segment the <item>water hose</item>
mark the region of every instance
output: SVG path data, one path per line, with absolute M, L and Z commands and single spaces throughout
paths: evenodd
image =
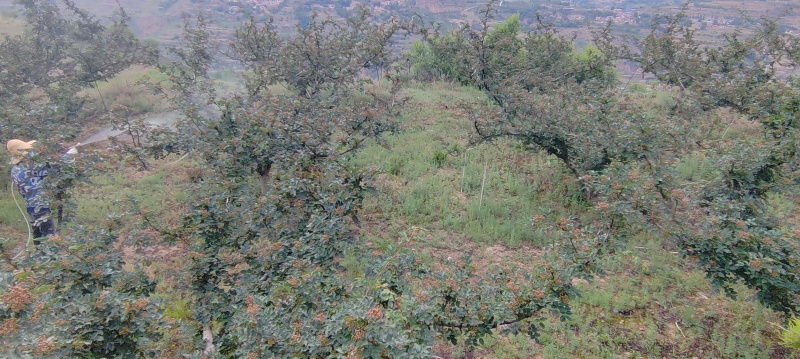
M 25 249 L 29 250 L 32 239 L 32 231 L 30 223 L 25 212 L 21 207 L 15 195 L 13 186 L 10 186 L 11 191 L 11 195 L 17 207 L 20 211 L 22 215 L 28 231 L 28 238 Z M 15 259 L 25 251 L 24 250 L 12 258 Z

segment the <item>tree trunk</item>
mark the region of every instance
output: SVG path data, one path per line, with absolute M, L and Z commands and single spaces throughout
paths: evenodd
M 258 163 L 257 171 L 259 176 L 259 180 L 263 194 L 267 193 L 269 189 L 269 176 L 272 164 L 272 161 L 266 161 L 266 163 Z
M 208 324 L 203 327 L 202 339 L 207 343 L 203 352 L 205 358 L 213 358 L 215 353 L 215 346 L 213 342 L 214 341 L 213 334 L 210 324 Z

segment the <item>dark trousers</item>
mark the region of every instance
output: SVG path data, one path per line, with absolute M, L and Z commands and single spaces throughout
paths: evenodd
M 40 241 L 36 239 L 55 234 L 55 228 L 50 209 L 46 208 L 40 208 L 38 211 L 34 208 L 29 207 L 27 210 L 30 217 L 31 225 L 33 233 L 34 243 L 37 247 L 40 243 Z

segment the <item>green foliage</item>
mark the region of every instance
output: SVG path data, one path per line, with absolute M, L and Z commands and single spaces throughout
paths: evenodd
M 343 22 L 311 16 L 292 36 L 281 37 L 272 23 L 245 22 L 228 43 L 218 43 L 205 18 L 186 19 L 183 45 L 172 47 L 160 69 L 170 82 L 152 84 L 184 118 L 172 129 L 151 130 L 129 118 L 124 120 L 143 168 L 147 156 L 194 155 L 185 168 L 195 174 L 171 200 L 180 201 L 178 214 L 159 216 L 157 196 L 143 194 L 132 210 L 143 224 L 123 237 L 116 234 L 125 212 L 85 221 L 107 230 L 88 230 L 78 225 L 42 243 L 40 252 L 13 257 L 5 250 L 0 273 L 2 348 L 8 356 L 67 357 L 142 357 L 184 355 L 198 357 L 427 357 L 438 338 L 469 351 L 489 344 L 500 331 L 524 349 L 538 341 L 545 356 L 611 356 L 639 345 L 652 356 L 687 356 L 692 343 L 661 346 L 662 324 L 626 320 L 648 310 L 670 320 L 683 337 L 712 336 L 713 353 L 722 357 L 763 355 L 765 350 L 747 347 L 764 341 L 765 309 L 747 310 L 738 331 L 751 334 L 742 342 L 720 332 L 701 333 L 702 314 L 677 298 L 706 287 L 697 274 L 678 275 L 664 247 L 695 259 L 710 280 L 731 296 L 745 292 L 743 282 L 765 306 L 792 315 L 798 311 L 798 230 L 773 218 L 769 201 L 796 185 L 798 115 L 800 107 L 795 84 L 777 78 L 771 63 L 795 66 L 797 39 L 778 34 L 769 22 L 750 39 L 731 34 L 720 48 L 698 46 L 679 14 L 642 41 L 641 53 L 617 45 L 607 28 L 598 32 L 592 45 L 577 53 L 572 40 L 545 26 L 521 35 L 518 15 L 491 27 L 495 9 L 490 1 L 477 28 L 466 26 L 447 34 L 425 31 L 425 44 L 414 45 L 410 54 L 419 78 L 445 77 L 472 88 L 440 105 L 467 112 L 455 127 L 432 123 L 432 98 L 415 99 L 420 106 L 407 109 L 401 80 L 394 71 L 394 39 L 417 25 L 397 20 L 376 23 L 365 9 Z M 2 42 L 3 49 L 31 51 L 51 26 L 67 36 L 50 39 L 58 57 L 43 70 L 63 77 L 33 89 L 17 81 L 14 102 L 44 94 L 64 124 L 77 125 L 80 117 L 59 107 L 98 81 L 119 72 L 125 61 L 104 58 L 99 44 L 128 51 L 126 61 L 141 55 L 122 14 L 107 28 L 67 2 L 72 18 L 66 21 L 55 6 L 23 0 L 33 35 Z M 498 260 L 499 265 L 486 265 L 465 257 L 449 257 L 444 264 L 412 251 L 414 243 L 439 239 L 420 228 L 367 241 L 356 230 L 375 175 L 365 164 L 383 168 L 382 179 L 405 187 L 391 198 L 373 199 L 387 218 L 398 212 L 412 225 L 432 220 L 440 231 L 464 230 L 467 238 L 531 246 L 541 253 L 520 267 Z M 146 248 L 151 237 L 162 237 L 185 253 L 186 277 L 158 295 L 154 279 L 123 256 L 125 248 Z M 646 72 L 675 87 L 653 99 L 646 91 L 618 92 L 614 63 L 620 59 L 639 61 Z M 762 137 L 705 138 L 719 129 L 703 122 L 710 112 L 728 110 L 760 123 Z M 382 135 L 397 128 L 401 114 L 425 119 L 415 125 L 442 132 L 463 127 L 476 130 L 478 141 L 496 141 L 497 148 L 445 139 L 430 130 L 386 141 Z M 243 68 L 244 88 L 219 91 L 211 71 L 219 48 Z M 612 290 L 588 289 L 585 301 L 577 302 L 581 280 L 590 280 L 598 264 L 643 275 L 606 280 Z M 89 161 L 60 167 L 61 185 L 83 178 Z M 637 331 L 635 344 L 603 328 L 604 320 L 620 322 L 619 331 Z M 632 255 L 638 238 L 649 238 L 650 259 Z M 0 55 L 0 61 L 17 66 L 2 74 L 23 74 L 21 65 Z M 384 71 L 387 86 L 363 74 Z M 376 151 L 360 158 L 363 145 L 377 143 Z M 578 337 L 560 349 L 558 336 Z M 165 347 L 185 337 L 181 351 Z M 489 162 L 501 156 L 514 157 L 506 163 Z M 75 47 L 69 35 L 88 41 Z M 130 98 L 131 112 L 142 105 Z
M 190 185 L 189 209 L 177 225 L 157 228 L 177 243 L 185 243 L 191 256 L 189 287 L 198 305 L 193 308 L 194 320 L 201 325 L 205 356 L 240 357 L 250 355 L 317 357 L 358 354 L 373 357 L 425 356 L 438 334 L 474 346 L 499 326 L 536 331 L 524 321 L 545 311 L 570 312 L 566 302 L 576 294 L 570 280 L 587 269 L 603 247 L 591 244 L 600 239 L 564 228 L 563 236 L 571 239 L 553 244 L 553 253 L 533 271 L 523 274 L 510 269 L 495 269 L 489 277 L 479 276 L 467 260 L 461 260 L 451 274 L 430 271 L 403 250 L 389 249 L 389 253 L 359 254 L 361 275 L 344 273 L 343 261 L 352 262 L 357 239 L 348 226 L 359 222 L 357 214 L 368 191 L 369 173 L 349 164 L 349 158 L 367 141 L 394 127 L 393 119 L 404 101 L 398 97 L 401 83 L 389 72 L 390 89 L 369 86 L 358 75 L 362 68 L 390 68 L 391 40 L 406 24 L 394 21 L 372 25 L 366 12 L 343 23 L 313 18 L 293 37 L 280 40 L 270 22 L 260 26 L 252 20 L 241 27 L 229 48 L 248 70 L 245 92 L 229 97 L 218 96 L 209 85 L 207 68 L 214 45 L 202 19 L 187 28 L 186 49 L 176 49 L 170 69 L 177 106 L 187 119 L 178 125 L 175 133 L 155 148 L 197 152 L 202 160 L 205 180 Z M 215 105 L 218 111 L 203 111 L 191 100 L 201 98 Z M 269 85 L 280 82 L 292 91 L 273 93 Z M 431 153 L 424 166 L 435 168 Z M 438 155 L 440 165 L 445 165 L 446 153 Z M 148 223 L 156 220 L 142 212 Z M 514 299 L 514 306 L 502 304 Z
M 150 345 L 160 338 L 161 312 L 150 295 L 156 286 L 140 271 L 129 271 L 122 269 L 123 262 L 119 251 L 110 251 L 108 247 L 117 243 L 118 238 L 107 232 L 78 231 L 66 237 L 50 237 L 39 246 L 38 250 L 17 260 L 6 258 L 4 264 L 17 270 L 2 272 L 2 293 L 3 305 L 0 310 L 5 330 L 2 339 L 4 356 L 32 355 L 36 357 L 79 357 L 106 356 L 136 357 L 156 355 L 157 351 Z
M 532 154 L 510 141 L 501 140 L 491 145 L 482 145 L 459 152 L 451 152 L 446 163 L 438 169 L 430 160 L 441 148 L 459 148 L 466 146 L 474 129 L 458 115 L 461 111 L 450 103 L 481 97 L 480 93 L 468 88 L 438 83 L 409 88 L 410 99 L 401 119 L 401 125 L 405 130 L 389 138 L 381 145 L 369 145 L 355 157 L 356 165 L 378 167 L 383 172 L 376 188 L 382 194 L 368 197 L 363 212 L 384 216 L 390 231 L 404 230 L 408 224 L 431 229 L 432 238 L 424 242 L 431 246 L 448 246 L 449 242 L 467 238 L 473 243 L 504 245 L 513 248 L 521 246 L 546 246 L 551 242 L 545 225 L 531 227 L 531 218 L 542 214 L 550 221 L 563 217 L 580 217 L 590 222 L 592 215 L 584 213 L 588 208 L 575 199 L 580 197 L 581 188 L 571 182 L 567 171 L 555 158 L 539 154 Z M 481 200 L 481 188 L 485 191 Z
M 577 68 L 575 79 L 578 84 L 587 81 L 597 81 L 604 84 L 615 84 L 618 80 L 616 70 L 610 65 L 606 56 L 600 49 L 591 44 L 576 54 Z
M 150 113 L 157 113 L 163 111 L 166 105 L 163 101 L 163 98 L 152 93 L 145 88 L 131 83 L 122 83 L 119 79 L 113 83 L 110 83 L 102 89 L 102 101 L 105 101 L 116 117 L 128 117 L 141 116 Z
M 394 175 L 398 175 L 400 174 L 403 167 L 405 161 L 403 158 L 399 157 L 394 157 L 390 158 L 389 163 L 385 171 L 390 174 Z
M 21 34 L 4 37 L 0 42 L 0 100 L 0 130 L 5 136 L 4 140 L 15 138 L 39 141 L 36 151 L 38 163 L 58 163 L 66 149 L 64 143 L 75 144 L 104 102 L 95 100 L 87 93 L 98 90 L 98 82 L 106 81 L 134 64 L 152 62 L 155 57 L 152 50 L 143 46 L 128 27 L 129 17 L 123 10 L 117 11 L 111 18 L 102 20 L 79 8 L 71 1 L 54 2 L 33 0 L 19 0 L 14 3 L 19 6 L 21 18 L 25 19 L 25 31 Z M 45 196 L 60 218 L 63 206 L 69 206 L 71 186 L 86 179 L 84 166 L 91 164 L 95 158 L 88 156 L 80 162 L 80 166 L 56 166 L 49 174 Z
M 466 26 L 451 34 L 429 36 L 429 45 L 455 38 L 455 51 L 471 76 L 468 83 L 484 91 L 490 104 L 477 101 L 469 105 L 479 140 L 487 141 L 502 137 L 517 139 L 525 145 L 556 157 L 567 167 L 584 192 L 583 199 L 608 212 L 607 235 L 622 239 L 641 230 L 675 240 L 687 255 L 700 259 L 711 281 L 733 295 L 732 284 L 739 280 L 758 290 L 757 297 L 768 307 L 790 314 L 799 310 L 797 297 L 800 272 L 793 228 L 782 228 L 767 212 L 767 194 L 790 182 L 797 172 L 796 137 L 798 113 L 796 83 L 777 79 L 775 63 L 795 67 L 800 39 L 778 33 L 775 23 L 766 21 L 757 33 L 744 39 L 739 33 L 727 34 L 725 43 L 717 47 L 702 46 L 694 40 L 694 30 L 685 24 L 683 14 L 667 18 L 663 26 L 655 23 L 653 32 L 642 41 L 639 55 L 625 46 L 618 46 L 607 28 L 595 34 L 594 44 L 574 56 L 572 41 L 543 26 L 523 38 L 519 47 L 512 19 L 492 30 L 487 24 L 494 13 L 490 2 L 477 31 Z M 652 109 L 634 93 L 618 93 L 612 64 L 618 59 L 634 60 L 666 84 L 674 85 L 680 94 L 659 109 Z M 764 139 L 737 139 L 716 145 L 716 154 L 704 145 L 706 115 L 724 108 L 762 123 Z M 688 162 L 679 164 L 686 155 L 712 157 L 717 173 L 701 173 L 702 182 L 694 184 L 696 193 L 686 192 L 685 183 L 676 180 L 676 165 L 686 180 Z M 455 76 L 450 79 L 464 83 L 463 77 Z
M 122 9 L 114 15 L 106 25 L 88 13 L 78 8 L 71 2 L 65 1 L 61 7 L 55 3 L 33 0 L 18 0 L 17 4 L 21 6 L 21 13 L 27 22 L 24 34 L 4 37 L 0 43 L 0 65 L 4 70 L 0 76 L 0 109 L 3 120 L 0 130 L 10 138 L 38 138 L 43 130 L 60 138 L 73 140 L 81 132 L 86 119 L 94 110 L 82 91 L 95 86 L 98 81 L 106 80 L 135 63 L 148 63 L 153 57 L 139 42 L 128 27 L 129 18 Z
M 338 94 L 363 86 L 365 81 L 354 81 L 361 70 L 369 68 L 378 69 L 386 68 L 394 61 L 389 49 L 402 30 L 411 30 L 414 24 L 407 22 L 393 22 L 375 23 L 370 20 L 370 12 L 362 7 L 359 12 L 344 23 L 328 19 L 311 18 L 306 26 L 298 26 L 296 36 L 286 40 L 280 38 L 272 20 L 260 25 L 253 17 L 237 31 L 231 47 L 232 55 L 248 68 L 253 70 L 252 77 L 245 78 L 250 96 L 262 95 L 267 86 L 276 83 L 284 83 L 300 97 L 333 99 Z M 347 88 L 341 89 L 335 86 L 345 84 Z
M 604 257 L 599 265 L 606 269 L 604 276 L 578 286 L 583 295 L 572 303 L 573 315 L 565 322 L 550 320 L 540 336 L 538 351 L 556 357 L 577 357 L 599 358 L 612 356 L 619 352 L 628 351 L 635 356 L 690 357 L 702 353 L 710 357 L 743 357 L 754 358 L 779 356 L 781 351 L 770 334 L 771 321 L 780 320 L 775 313 L 756 302 L 746 300 L 734 301 L 725 300 L 724 295 L 713 291 L 700 268 L 688 263 L 677 254 L 665 253 L 660 239 L 637 238 L 630 241 L 624 249 Z M 514 338 L 512 342 L 492 347 L 493 350 L 511 352 L 525 344 L 520 338 Z M 742 286 L 736 286 L 741 295 L 746 296 L 753 293 Z
M 424 43 L 416 39 L 411 45 L 411 47 L 407 55 L 411 64 L 411 73 L 414 78 L 422 80 L 434 80 L 439 74 L 439 70 L 438 68 L 440 63 L 435 56 L 432 49 Z
M 420 69 L 416 73 L 423 79 L 435 78 L 431 74 L 441 76 L 465 85 L 475 86 L 484 90 L 493 91 L 507 84 L 517 83 L 529 90 L 533 88 L 548 90 L 558 86 L 567 79 L 581 82 L 595 82 L 603 86 L 614 85 L 617 76 L 612 60 L 595 46 L 586 47 L 582 52 L 576 52 L 570 39 L 557 35 L 552 28 L 541 25 L 532 33 L 522 35 L 519 14 L 514 14 L 501 23 L 489 26 L 495 15 L 494 2 L 490 2 L 482 11 L 481 23 L 477 30 L 466 25 L 455 31 L 442 34 L 437 31 L 426 35 L 426 44 L 414 44 L 408 56 L 413 69 Z M 501 101 L 498 96 L 494 101 Z
M 702 180 L 711 180 L 714 174 L 714 164 L 707 158 L 700 154 L 693 155 L 689 154 L 676 165 L 676 170 L 680 179 L 691 182 Z
M 694 225 L 676 233 L 687 254 L 698 257 L 706 267 L 709 278 L 732 294 L 731 284 L 740 279 L 759 291 L 756 295 L 765 305 L 788 314 L 800 309 L 797 296 L 800 271 L 797 263 L 796 232 L 791 223 L 777 223 L 768 209 L 768 193 L 781 190 L 797 173 L 796 141 L 787 139 L 796 135 L 798 128 L 795 84 L 790 80 L 777 80 L 773 63 L 785 60 L 785 65 L 796 66 L 798 39 L 778 34 L 774 23 L 766 20 L 754 35 L 744 38 L 737 34 L 728 35 L 724 44 L 717 47 L 703 48 L 695 43 L 692 30 L 680 24 L 681 15 L 668 19 L 664 29 L 654 30 L 644 44 L 640 60 L 648 65 L 647 71 L 693 95 L 692 99 L 678 104 L 671 110 L 692 121 L 710 109 L 727 108 L 761 123 L 762 139 L 739 138 L 724 144 L 716 157 L 718 174 L 696 191 L 702 194 L 696 205 L 706 213 L 702 220 L 688 216 L 679 221 Z
M 471 70 L 468 63 L 460 58 L 460 54 L 464 49 L 464 43 L 463 34 L 459 33 L 449 33 L 442 36 L 434 38 L 434 40 L 429 40 L 436 58 L 439 71 L 444 77 L 465 85 L 472 84 L 472 79 Z
M 22 231 L 27 231 L 25 220 L 20 210 L 14 201 L 16 199 L 17 203 L 19 203 L 23 211 L 25 210 L 24 205 L 24 201 L 20 195 L 15 191 L 12 196 L 9 189 L 12 185 L 8 184 L 4 186 L 4 190 L 9 192 L 9 195 L 0 201 L 0 219 L 4 224 L 9 225 Z
M 509 17 L 503 22 L 493 26 L 487 34 L 487 41 L 490 43 L 497 43 L 517 38 L 521 30 L 521 26 L 519 18 L 519 13 L 515 13 Z
M 800 349 L 800 319 L 792 317 L 789 321 L 787 325 L 788 327 L 783 330 L 781 334 L 782 343 L 787 347 L 796 349 Z
M 552 29 L 545 27 L 519 38 L 519 19 L 513 16 L 496 27 L 487 26 L 495 11 L 490 3 L 484 11 L 482 26 L 475 30 L 466 26 L 451 34 L 430 36 L 428 41 L 437 54 L 436 44 L 456 39 L 450 51 L 459 56 L 458 62 L 468 66 L 461 72 L 471 75 L 467 83 L 461 74 L 450 79 L 478 87 L 485 92 L 493 107 L 487 107 L 482 103 L 473 104 L 473 118 L 480 137 L 487 140 L 503 136 L 513 137 L 528 145 L 540 148 L 560 159 L 577 178 L 591 171 L 600 171 L 613 160 L 627 160 L 639 156 L 640 145 L 648 143 L 647 153 L 656 152 L 659 143 L 653 139 L 664 122 L 645 115 L 630 116 L 632 104 L 608 91 L 616 80 L 611 57 L 591 46 L 576 56 L 570 39 L 557 35 Z M 625 123 L 641 123 L 644 129 L 633 128 Z
M 446 162 L 448 157 L 448 153 L 441 150 L 435 150 L 433 154 L 432 162 L 435 167 L 439 168 L 443 166 Z

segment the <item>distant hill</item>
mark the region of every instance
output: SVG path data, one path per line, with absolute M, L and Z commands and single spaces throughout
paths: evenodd
M 345 16 L 361 4 L 371 9 L 377 17 L 386 17 L 398 13 L 402 16 L 417 16 L 427 21 L 439 22 L 449 27 L 476 22 L 486 0 L 262 0 L 73 0 L 80 6 L 102 17 L 110 15 L 120 3 L 132 18 L 132 26 L 135 32 L 143 37 L 156 39 L 163 43 L 168 43 L 177 39 L 184 14 L 207 13 L 220 30 L 230 29 L 250 15 L 264 20 L 271 16 L 282 31 L 292 31 L 297 24 L 306 22 L 312 12 L 335 17 Z M 609 21 L 614 22 L 616 31 L 639 34 L 648 30 L 656 14 L 679 12 L 686 1 L 627 0 L 611 1 L 603 0 L 498 0 L 498 20 L 518 12 L 523 25 L 532 28 L 540 21 L 554 24 L 565 31 L 575 32 L 579 38 L 586 39 L 590 36 L 586 28 L 602 26 Z M 711 0 L 692 3 L 687 9 L 691 20 L 704 34 L 704 41 L 715 41 L 716 35 L 734 28 L 746 28 L 763 16 L 780 17 L 782 30 L 800 34 L 800 10 L 796 9 L 796 0 L 777 0 L 757 2 L 734 0 Z M 11 8 L 14 0 L 0 0 L 0 10 Z
M 131 26 L 139 36 L 155 38 L 168 41 L 178 34 L 182 20 L 183 14 L 195 14 L 199 11 L 206 11 L 211 8 L 211 4 L 218 1 L 178 0 L 121 0 L 117 1 L 113 0 L 74 0 L 78 6 L 91 12 L 100 17 L 106 17 L 112 14 L 117 8 L 119 3 L 132 18 Z M 13 0 L 0 0 L 0 9 L 13 8 Z

